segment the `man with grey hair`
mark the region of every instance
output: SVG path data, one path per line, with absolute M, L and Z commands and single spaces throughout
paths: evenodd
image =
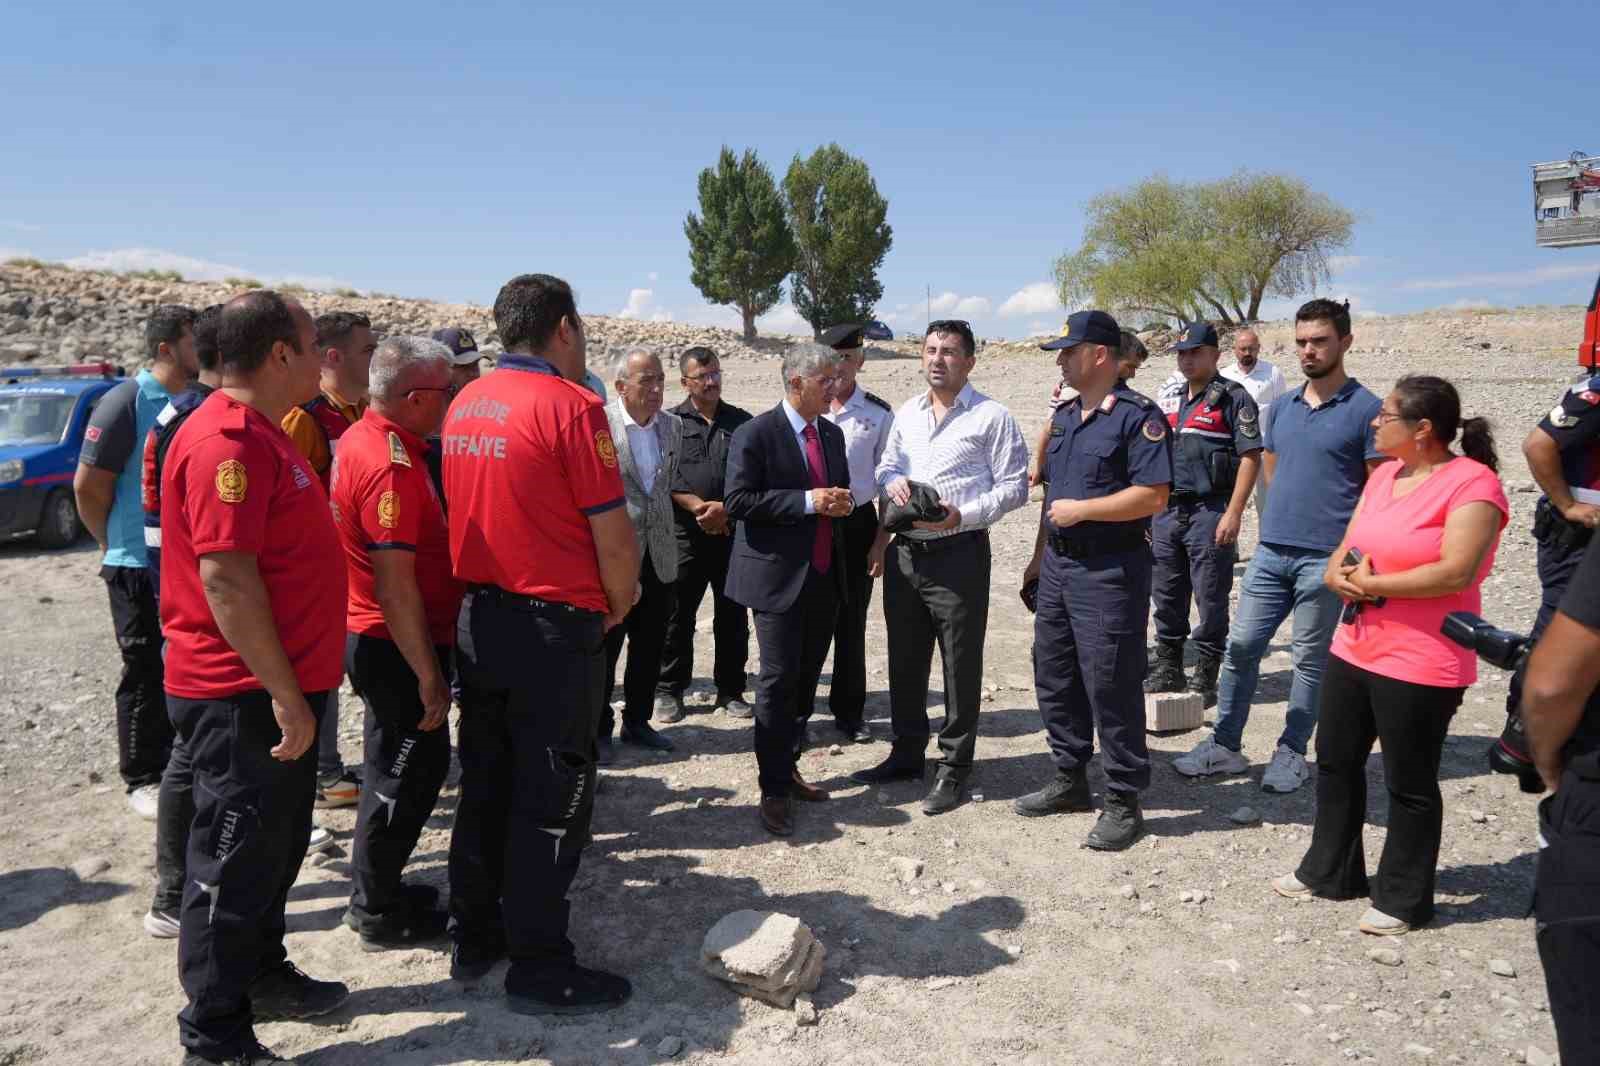
M 787 836 L 794 832 L 791 799 L 826 801 L 828 794 L 805 781 L 797 765 L 805 715 L 812 706 L 843 590 L 843 546 L 834 524 L 854 510 L 843 431 L 823 417 L 835 389 L 837 353 L 821 345 L 806 342 L 790 348 L 782 363 L 784 396 L 780 404 L 738 427 L 730 441 L 724 504 L 728 517 L 737 523 L 726 585 L 728 598 L 753 610 L 761 669 L 756 681 L 754 738 L 761 795 L 759 822 L 772 835 Z
M 942 515 L 896 531 L 882 562 L 893 740 L 892 752 L 880 765 L 852 774 L 853 779 L 870 784 L 923 778 L 930 727 L 926 706 L 933 649 L 937 642 L 943 665 L 944 721 L 938 737 L 940 756 L 938 773 L 921 806 L 926 815 L 948 812 L 960 804 L 974 757 L 989 606 L 991 559 L 988 527 L 1028 500 L 1028 451 L 1009 409 L 974 389 L 968 381 L 976 362 L 974 337 L 968 322 L 947 319 L 928 324 L 921 360 L 928 388 L 901 405 L 875 475 L 889 501 L 903 507 L 911 498 L 913 481 L 931 487 L 938 495 Z
M 664 371 L 658 355 L 645 347 L 623 350 L 612 365 L 616 396 L 605 407 L 624 489 L 626 508 L 641 549 L 639 597 L 623 621 L 605 634 L 606 666 L 603 704 L 598 725 L 598 762 L 604 766 L 612 761 L 613 696 L 616 666 L 626 640 L 629 658 L 624 672 L 621 741 L 654 750 L 671 751 L 674 744 L 650 725 L 668 621 L 672 614 L 678 564 L 671 493 L 682 433 L 679 417 L 661 410 L 664 392 Z
M 447 921 L 432 887 L 402 883 L 401 873 L 436 802 L 450 762 L 448 716 L 456 619 L 463 591 L 452 574 L 445 514 L 426 464 L 427 438 L 439 432 L 452 394 L 450 348 L 423 337 L 394 336 L 378 344 L 369 369 L 370 407 L 340 438 L 330 474 L 330 500 L 348 565 L 346 671 L 365 706 L 363 780 L 353 844 L 351 901 L 343 921 L 357 933 L 365 951 L 405 947 L 443 935 Z

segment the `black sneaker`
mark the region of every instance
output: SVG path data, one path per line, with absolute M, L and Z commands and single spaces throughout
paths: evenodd
M 573 965 L 565 969 L 549 970 L 527 974 L 515 967 L 506 976 L 507 1009 L 520 1014 L 585 1014 L 613 1009 L 626 1002 L 631 995 L 631 985 L 627 978 L 601 971 Z
M 849 778 L 860 783 L 874 785 L 903 780 L 922 780 L 925 775 L 925 762 L 920 757 L 914 761 L 897 758 L 893 754 L 878 765 L 851 773 Z
M 1085 846 L 1093 850 L 1120 851 L 1129 847 L 1143 834 L 1144 826 L 1138 793 L 1109 790 L 1105 793 L 1104 805 L 1101 815 L 1085 841 Z
M 469 983 L 481 980 L 506 954 L 506 947 L 503 939 L 495 938 L 490 940 L 465 939 L 454 941 L 451 951 L 450 977 L 455 980 Z
M 222 1058 L 208 1058 L 195 1051 L 188 1051 L 182 1060 L 181 1066 L 296 1066 L 295 1060 L 281 1058 L 258 1042 L 252 1040 L 249 1046 L 233 1055 Z
M 621 742 L 654 750 L 667 751 L 675 750 L 673 743 L 647 723 L 641 723 L 635 726 L 624 726 L 620 732 Z
M 442 910 L 402 906 L 392 915 L 385 914 L 380 920 L 366 923 L 357 931 L 362 951 L 373 952 L 408 948 L 441 938 L 445 933 L 448 917 Z
M 335 1011 L 347 1001 L 350 995 L 348 987 L 341 982 L 316 980 L 308 976 L 287 959 L 277 967 L 258 976 L 252 984 L 249 993 L 253 1015 L 256 1021 L 296 1020 L 321 1016 Z
M 1058 771 L 1054 778 L 1041 789 L 1016 799 L 1012 806 L 1017 814 L 1030 817 L 1037 817 L 1060 813 L 1086 812 L 1092 809 L 1090 791 L 1086 777 L 1082 772 L 1072 773 Z

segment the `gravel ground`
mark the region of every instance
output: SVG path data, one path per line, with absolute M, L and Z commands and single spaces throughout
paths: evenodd
M 679 747 L 671 756 L 625 755 L 603 775 L 594 839 L 575 889 L 573 934 L 584 960 L 629 974 L 636 994 L 623 1010 L 583 1019 L 539 1022 L 505 1012 L 493 978 L 474 992 L 450 983 L 440 950 L 363 954 L 339 922 L 349 885 L 344 859 L 307 866 L 291 897 L 290 956 L 309 972 L 350 983 L 352 1002 L 321 1025 L 263 1024 L 262 1039 L 306 1064 L 641 1063 L 664 1061 L 663 1039 L 680 1038 L 679 1061 L 777 1064 L 994 1063 L 1264 1064 L 1553 1061 L 1554 1039 L 1528 911 L 1533 873 L 1535 809 L 1509 779 L 1488 774 L 1481 754 L 1501 725 L 1506 677 L 1486 668 L 1453 724 L 1444 755 L 1445 826 L 1436 924 L 1379 945 L 1354 929 L 1365 903 L 1289 902 L 1272 895 L 1267 879 L 1293 868 L 1308 842 L 1313 795 L 1268 796 L 1256 786 L 1282 716 L 1290 672 L 1286 630 L 1273 645 L 1246 740 L 1250 775 L 1206 784 L 1181 779 L 1168 764 L 1204 734 L 1151 737 L 1156 777 L 1145 799 L 1150 834 L 1120 856 L 1079 849 L 1092 815 L 1020 820 L 1007 803 L 1050 774 L 1028 666 L 1032 624 L 1014 597 L 1037 511 L 1012 514 L 995 529 L 993 605 L 973 802 L 937 820 L 921 815 L 915 786 L 854 787 L 844 775 L 882 757 L 883 744 L 830 750 L 831 730 L 819 719 L 804 774 L 835 790 L 833 802 L 799 810 L 796 837 L 779 842 L 759 831 L 749 725 L 701 712 L 666 730 Z M 138 924 L 153 886 L 152 827 L 128 812 L 117 777 L 112 702 L 117 660 L 95 553 L 84 547 L 52 553 L 18 542 L 0 551 L 0 1064 L 177 1061 L 174 1015 L 181 1005 L 171 942 L 150 940 Z M 1485 592 L 1485 615 L 1514 629 L 1529 624 L 1538 598 L 1529 528 L 1535 496 L 1517 445 L 1570 379 L 1581 313 L 1569 308 L 1360 320 L 1351 370 L 1379 392 L 1407 369 L 1441 373 L 1460 385 L 1470 410 L 1496 422 L 1514 516 Z M 721 915 L 743 907 L 777 909 L 803 918 L 829 948 L 815 1026 L 798 1027 L 792 1014 L 739 998 L 697 970 L 699 940 Z M 1012 407 L 1030 438 L 1043 422 L 1055 370 L 1045 355 L 1007 346 L 983 353 L 974 384 Z M 728 399 L 756 410 L 776 402 L 776 362 L 753 352 L 728 360 Z M 444 887 L 454 774 L 412 863 L 420 879 Z M 917 363 L 884 350 L 866 367 L 865 385 L 896 403 L 918 387 Z M 869 715 L 888 728 L 881 612 L 869 622 Z M 1374 756 L 1368 852 L 1374 858 L 1385 834 L 1381 768 Z M 346 692 L 340 737 L 347 761 L 360 758 L 360 706 Z M 920 858 L 925 872 L 907 883 L 892 874 L 890 858 Z M 1173 361 L 1158 355 L 1136 383 L 1152 392 Z M 321 815 L 347 848 L 353 811 Z M 1280 323 L 1263 330 L 1268 358 L 1292 336 Z M 1240 828 L 1226 816 L 1247 804 L 1261 823 Z

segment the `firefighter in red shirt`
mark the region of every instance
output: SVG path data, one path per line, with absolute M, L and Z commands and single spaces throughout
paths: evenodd
M 252 1021 L 315 1016 L 338 1008 L 349 996 L 345 984 L 312 980 L 286 959 L 284 905 L 310 838 L 316 768 L 311 751 L 328 691 L 339 684 L 344 637 L 345 575 L 324 488 L 279 427 L 285 410 L 314 394 L 317 372 L 314 325 L 302 306 L 262 289 L 226 304 L 218 326 L 221 384 L 174 434 L 161 475 L 162 557 L 160 611 L 167 644 L 165 682 L 170 716 L 191 757 L 196 781 L 179 936 L 179 975 L 189 1001 L 178 1017 L 186 1064 L 279 1061 L 256 1042 Z
M 506 350 L 491 373 L 465 387 L 452 403 L 441 437 L 451 556 L 456 576 L 468 585 L 456 631 L 462 711 L 458 736 L 461 784 L 449 859 L 453 978 L 480 979 L 503 953 L 512 961 L 504 980 L 510 1009 L 525 1013 L 573 1013 L 607 1009 L 623 1003 L 632 991 L 626 978 L 578 966 L 568 934 L 568 893 L 588 838 L 595 782 L 596 735 L 603 684 L 603 634 L 626 616 L 638 592 L 639 554 L 606 416 L 598 398 L 579 385 L 585 367 L 585 337 L 570 287 L 558 278 L 538 274 L 515 277 L 502 288 L 493 307 L 497 330 Z
M 331 504 L 344 549 L 349 581 L 345 668 L 365 705 L 363 786 L 353 845 L 351 902 L 345 920 L 368 950 L 407 946 L 443 935 L 446 920 L 431 886 L 402 884 L 401 873 L 437 800 L 450 761 L 448 715 L 455 625 L 462 591 L 452 575 L 444 513 L 426 464 L 426 439 L 440 428 L 452 391 L 448 347 L 421 337 L 395 336 L 380 342 L 371 364 L 371 407 L 341 438 L 331 475 Z

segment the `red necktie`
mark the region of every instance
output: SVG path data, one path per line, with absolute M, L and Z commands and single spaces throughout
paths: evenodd
M 802 432 L 806 442 L 807 459 L 812 488 L 827 487 L 824 457 L 819 435 L 814 424 L 807 424 Z M 821 574 L 827 574 L 831 566 L 831 518 L 819 514 L 813 548 L 812 566 Z

